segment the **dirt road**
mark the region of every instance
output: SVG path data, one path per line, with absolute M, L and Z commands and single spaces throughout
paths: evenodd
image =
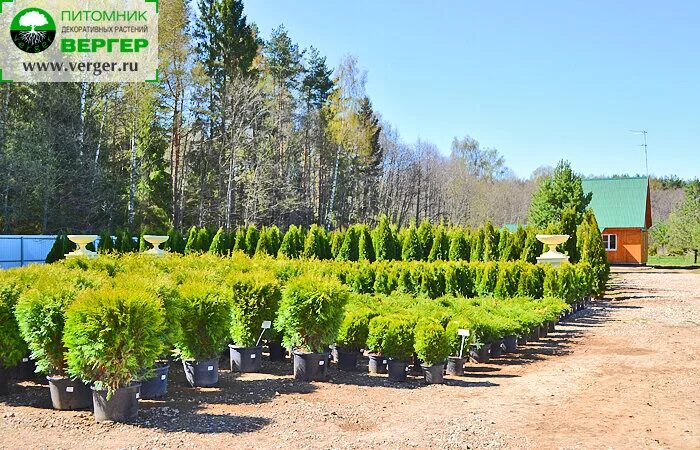
M 165 401 L 143 401 L 138 424 L 96 424 L 89 412 L 52 412 L 46 387 L 28 382 L 14 386 L 9 400 L 0 403 L 0 448 L 162 448 L 166 447 L 303 448 L 529 448 L 546 449 L 631 448 L 700 449 L 700 273 L 640 269 L 615 273 L 608 297 L 539 342 L 525 346 L 517 355 L 500 359 L 494 364 L 469 366 L 464 378 L 449 378 L 445 386 L 424 386 L 417 377 L 402 385 L 389 384 L 383 377 L 362 373 L 346 374 L 332 370 L 332 383 L 310 383 L 293 382 L 289 365 L 266 365 L 266 373 L 238 376 L 223 371 L 221 388 L 196 391 L 184 388 L 181 369 L 174 372 L 171 392 Z

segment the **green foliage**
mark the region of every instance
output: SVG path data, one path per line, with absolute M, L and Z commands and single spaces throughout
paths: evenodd
M 443 363 L 450 353 L 450 344 L 445 330 L 439 322 L 432 320 L 422 320 L 416 325 L 415 332 L 415 351 L 418 356 L 426 365 L 430 366 Z
M 471 333 L 472 323 L 463 317 L 456 317 L 448 323 L 446 330 L 446 335 L 449 347 L 449 356 L 460 356 L 460 350 L 462 350 L 462 356 L 468 355 L 469 350 L 469 346 L 473 339 L 473 333 Z M 458 329 L 465 329 L 470 330 L 470 335 L 464 339 L 464 346 L 462 349 L 462 337 L 458 333 Z
M 484 255 L 484 228 L 480 228 L 471 233 L 470 258 L 471 262 L 483 261 Z
M 577 229 L 577 251 L 580 256 L 580 262 L 589 264 L 592 270 L 593 282 L 593 293 L 597 296 L 601 296 L 605 291 L 610 272 L 610 268 L 599 227 L 593 211 L 589 209 L 584 213 L 584 217 L 582 222 Z
M 496 285 L 498 278 L 498 272 L 499 268 L 497 262 L 489 261 L 483 265 L 483 271 L 480 275 L 478 279 L 477 294 L 484 296 L 491 295 L 495 290 Z
M 275 322 L 276 329 L 284 334 L 283 341 L 286 347 L 314 352 L 326 351 L 327 347 L 335 341 L 337 333 L 343 319 L 343 309 L 348 300 L 348 291 L 336 279 L 311 275 L 303 275 L 288 282 L 283 291 L 278 316 Z
M 2 282 L 0 285 L 0 368 L 8 368 L 17 364 L 26 353 L 27 347 L 24 341 L 21 337 L 17 321 L 13 311 L 21 292 L 19 286 L 13 282 Z
M 375 279 L 375 270 L 373 265 L 363 262 L 352 267 L 347 274 L 345 283 L 350 286 L 353 291 L 359 293 L 371 293 L 374 291 Z
M 559 228 L 561 233 L 569 235 L 569 239 L 563 244 L 561 249 L 569 256 L 569 260 L 571 263 L 575 263 L 579 261 L 580 257 L 577 247 L 577 213 L 573 207 L 568 207 L 563 212 Z
M 415 228 L 412 224 L 406 231 L 403 239 L 402 258 L 405 261 L 419 261 L 423 259 L 423 245 Z
M 670 247 L 675 253 L 682 254 L 689 252 L 693 252 L 695 264 L 697 261 L 697 256 L 700 251 L 700 180 L 694 180 L 686 185 L 684 192 L 684 198 L 674 209 L 671 213 L 668 220 L 668 243 Z
M 374 245 L 376 260 L 379 261 L 390 261 L 398 258 L 395 243 L 395 237 L 388 218 L 386 215 L 382 215 L 376 227 L 372 233 L 372 240 Z
M 374 246 L 371 235 L 369 229 L 366 225 L 359 226 L 358 253 L 358 260 L 365 261 L 374 262 L 376 258 L 375 257 L 375 251 Z
M 71 251 L 75 248 L 75 244 L 69 241 L 66 234 L 58 234 L 54 243 L 47 256 L 45 260 L 46 263 L 52 263 L 61 260 L 65 258 L 65 254 Z
M 351 226 L 345 234 L 343 243 L 336 258 L 339 261 L 359 261 L 359 235 L 357 226 Z
M 346 232 L 342 230 L 336 230 L 332 233 L 331 246 L 331 251 L 332 259 L 337 259 L 344 242 Z
M 396 277 L 395 272 L 388 266 L 381 266 L 377 268 L 375 275 L 375 280 L 373 288 L 373 291 L 378 294 L 389 294 L 396 290 L 398 286 L 398 281 Z
M 260 231 L 252 224 L 248 226 L 245 237 L 245 245 L 246 251 L 249 256 L 253 256 L 257 248 L 258 241 L 260 237 Z
M 255 252 L 255 256 L 269 256 L 274 254 L 274 250 L 273 243 L 269 234 L 267 228 L 263 227 L 262 231 L 258 240 Z
M 488 221 L 483 228 L 483 251 L 482 260 L 486 262 L 487 261 L 493 261 L 498 260 L 498 241 L 499 235 L 497 231 L 495 230 L 491 221 Z
M 306 238 L 304 249 L 304 257 L 310 259 L 316 259 L 320 260 L 325 259 L 329 259 L 330 255 L 330 247 L 327 235 L 324 229 L 315 224 L 310 228 Z
M 114 249 L 114 244 L 111 235 L 108 231 L 104 231 L 106 232 L 101 233 L 97 249 L 97 252 L 101 254 L 106 254 L 112 252 Z
M 572 207 L 576 213 L 576 224 L 580 223 L 592 197 L 590 193 L 584 195 L 581 177 L 574 173 L 569 163 L 563 160 L 558 163 L 551 177 L 544 179 L 533 197 L 528 214 L 528 219 L 530 223 L 539 228 L 545 228 L 549 225 L 559 223 L 565 210 Z
M 529 227 L 526 231 L 526 237 L 520 259 L 523 261 L 534 264 L 537 262 L 536 258 L 542 254 L 543 248 L 543 244 L 536 239 L 537 230 L 533 227 Z
M 236 274 L 231 281 L 232 291 L 232 313 L 230 329 L 231 338 L 236 345 L 247 347 L 255 346 L 262 329 L 262 322 L 266 320 L 273 321 L 275 317 L 281 298 L 281 287 L 279 281 L 269 272 L 250 272 L 242 274 Z
M 187 255 L 196 253 L 199 251 L 198 244 L 198 231 L 196 226 L 192 226 L 189 231 L 188 236 L 184 250 L 184 254 Z
M 228 252 L 229 245 L 227 241 L 227 234 L 221 226 L 217 231 L 212 240 L 211 244 L 209 248 L 209 252 L 218 255 L 226 255 Z
M 415 341 L 414 334 L 415 322 L 406 317 L 402 316 L 395 316 L 390 318 L 384 337 L 384 348 L 383 355 L 394 360 L 405 361 L 409 359 L 413 354 Z
M 359 351 L 365 346 L 369 332 L 369 325 L 370 321 L 376 314 L 369 309 L 365 308 L 360 308 L 346 313 L 339 328 L 336 340 L 337 345 L 349 351 Z
M 238 251 L 245 253 L 249 253 L 249 249 L 247 245 L 246 236 L 246 229 L 242 227 L 236 228 L 235 237 L 235 242 L 233 250 Z
M 370 354 L 383 355 L 385 351 L 385 341 L 389 326 L 391 322 L 391 318 L 384 316 L 376 316 L 370 320 L 369 325 L 368 335 L 366 343 L 367 350 Z
M 421 252 L 420 250 L 421 259 L 426 260 L 432 248 L 434 239 L 434 231 L 432 225 L 428 219 L 424 219 L 420 224 L 417 230 L 417 234 L 421 245 Z
M 421 293 L 432 299 L 435 299 L 444 295 L 445 291 L 445 276 L 443 268 L 438 265 L 432 264 L 424 267 L 421 279 Z
M 162 336 L 164 325 L 164 310 L 154 295 L 142 290 L 134 290 L 127 287 L 115 287 L 86 291 L 67 309 L 64 333 L 64 342 L 67 349 L 66 360 L 70 376 L 79 378 L 86 382 L 94 382 L 98 388 L 107 388 L 110 396 L 116 389 L 128 386 L 143 373 L 143 369 L 152 367 L 156 359 L 162 352 Z
M 438 226 L 434 234 L 432 247 L 429 253 L 428 257 L 428 261 L 432 261 L 431 262 L 440 260 L 445 261 L 449 260 L 450 240 L 443 226 Z
M 285 234 L 280 247 L 279 254 L 288 258 L 297 258 L 301 256 L 304 249 L 304 244 L 302 236 L 301 229 L 295 225 L 291 225 Z
M 500 234 L 498 242 L 498 259 L 501 261 L 507 261 L 511 260 L 511 256 L 513 249 L 513 242 L 514 238 L 508 230 L 505 227 L 500 230 Z
M 191 281 L 182 285 L 179 290 L 182 303 L 182 313 L 181 317 L 182 335 L 175 345 L 178 356 L 184 360 L 204 360 L 216 358 L 226 345 L 229 338 L 230 316 L 231 302 L 230 297 L 225 290 L 201 281 Z
M 164 247 L 166 249 L 173 253 L 184 254 L 185 248 L 186 243 L 182 234 L 179 230 L 171 229 L 168 234 L 169 238 Z
M 59 285 L 47 284 L 26 292 L 21 297 L 15 308 L 15 313 L 21 334 L 32 353 L 32 358 L 36 363 L 38 372 L 54 376 L 65 376 L 65 369 L 63 336 L 66 308 L 75 300 L 76 291 Z
M 449 254 L 449 261 L 469 261 L 469 243 L 466 238 L 464 232 L 460 230 L 455 230 L 452 235 L 450 243 Z

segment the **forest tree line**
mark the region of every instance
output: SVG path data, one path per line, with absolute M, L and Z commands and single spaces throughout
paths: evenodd
M 347 56 L 334 68 L 316 48 L 300 48 L 282 25 L 265 41 L 254 23 L 246 17 L 242 0 L 171 0 L 160 5 L 160 39 L 161 83 L 132 84 L 98 83 L 0 84 L 0 171 L 5 175 L 0 182 L 0 233 L 109 232 L 176 229 L 185 232 L 193 226 L 232 231 L 240 227 L 274 225 L 285 231 L 292 223 L 307 228 L 314 223 L 326 229 L 344 228 L 355 223 L 376 224 L 382 213 L 400 227 L 426 220 L 475 227 L 489 220 L 496 224 L 526 223 L 528 206 L 540 179 L 552 169 L 537 169 L 530 179 L 518 179 L 495 148 L 487 148 L 471 137 L 455 138 L 448 157 L 430 142 L 405 143 L 391 123 L 376 110 L 366 91 L 367 74 L 355 57 Z

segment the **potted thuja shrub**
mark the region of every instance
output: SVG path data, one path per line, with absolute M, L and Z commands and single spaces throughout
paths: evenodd
M 277 311 L 281 297 L 281 291 L 279 281 L 269 272 L 253 272 L 235 276 L 231 282 L 233 294 L 231 308 L 230 335 L 235 344 L 229 344 L 230 362 L 231 371 L 244 372 L 258 372 L 261 366 L 262 348 L 260 341 L 263 336 L 263 322 L 272 321 Z M 269 329 L 264 333 L 271 333 Z
M 337 365 L 340 370 L 351 371 L 356 369 L 358 358 L 367 341 L 370 320 L 374 315 L 371 310 L 364 308 L 347 311 L 340 326 L 336 340 L 335 353 L 334 357 L 337 361 Z
M 29 346 L 38 371 L 47 375 L 53 408 L 59 410 L 76 410 L 90 408 L 93 403 L 92 391 L 88 385 L 78 378 L 71 378 L 67 376 L 65 357 L 65 347 L 63 341 L 66 308 L 75 301 L 76 293 L 75 289 L 63 288 L 58 285 L 50 286 L 42 283 L 38 288 L 27 291 L 22 295 L 14 310 L 17 318 L 22 336 Z
M 406 372 L 408 361 L 412 356 L 414 349 L 414 334 L 415 322 L 407 317 L 398 316 L 390 318 L 384 339 L 384 355 L 387 359 L 387 365 L 388 377 L 390 381 L 402 382 L 406 380 Z
M 439 384 L 443 382 L 443 376 L 445 361 L 449 354 L 449 344 L 446 332 L 442 325 L 437 321 L 429 319 L 425 319 L 416 324 L 415 335 L 415 350 L 420 359 L 423 361 L 422 367 L 424 372 L 425 382 L 428 384 Z
M 143 380 L 141 384 L 141 399 L 154 399 L 164 397 L 167 393 L 170 363 L 176 342 L 181 338 L 182 334 L 181 318 L 182 316 L 182 301 L 180 297 L 178 289 L 174 286 L 165 284 L 157 287 L 156 294 L 164 311 L 164 320 L 165 324 L 161 338 L 163 344 L 162 353 L 152 368 L 148 368 L 146 372 L 148 375 Z
M 151 367 L 162 351 L 162 335 L 164 324 L 164 311 L 158 299 L 153 293 L 118 286 L 87 291 L 80 295 L 76 301 L 67 308 L 64 335 L 64 342 L 67 349 L 66 358 L 69 375 L 93 384 L 93 405 L 96 421 L 131 421 L 137 418 L 141 384 L 136 381 L 143 376 L 143 367 Z
M 447 360 L 446 374 L 450 375 L 461 376 L 464 374 L 464 366 L 468 359 L 468 353 L 473 335 L 470 330 L 470 323 L 463 319 L 456 318 L 450 321 L 446 328 L 447 339 L 449 343 L 450 355 Z
M 8 394 L 9 369 L 21 361 L 27 350 L 26 344 L 21 337 L 16 319 L 13 310 L 19 297 L 20 291 L 17 286 L 11 283 L 2 283 L 0 286 L 0 396 L 4 396 Z
M 283 333 L 283 342 L 292 352 L 294 360 L 294 374 L 296 379 L 307 381 L 322 381 L 327 379 L 327 368 L 329 357 L 328 346 L 334 342 L 343 318 L 344 307 L 348 299 L 348 291 L 336 278 L 303 275 L 289 281 L 283 291 L 275 327 Z
M 182 331 L 180 338 L 176 341 L 176 353 L 182 360 L 187 381 L 193 387 L 209 387 L 218 384 L 219 356 L 222 348 L 226 346 L 229 339 L 230 313 L 230 295 L 223 289 L 211 286 L 203 282 L 189 282 L 182 285 L 179 290 L 182 303 L 181 323 Z
M 368 371 L 375 374 L 386 374 L 388 361 L 384 354 L 385 348 L 385 338 L 392 318 L 380 315 L 371 319 L 369 323 L 369 330 L 366 345 L 369 360 Z

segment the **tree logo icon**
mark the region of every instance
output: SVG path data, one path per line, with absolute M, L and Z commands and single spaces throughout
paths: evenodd
M 56 35 L 56 26 L 52 17 L 44 10 L 37 8 L 28 8 L 19 12 L 15 17 L 12 23 L 10 32 L 14 44 L 21 50 L 28 53 L 39 53 L 50 47 L 54 40 Z

